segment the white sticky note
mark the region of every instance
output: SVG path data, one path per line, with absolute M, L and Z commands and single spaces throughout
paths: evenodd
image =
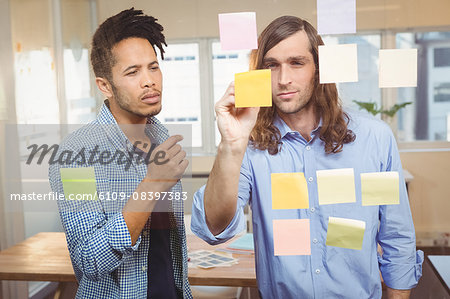
M 356 202 L 355 190 L 354 175 L 354 170 L 351 168 L 347 168 L 343 169 L 339 169 L 321 170 L 316 171 L 318 191 L 319 203 L 321 205 L 327 204 L 348 203 Z
M 356 0 L 317 0 L 317 5 L 318 33 L 322 35 L 323 34 L 339 34 L 356 33 Z
M 257 37 L 256 14 L 255 12 L 241 12 L 237 13 L 218 14 L 219 26 L 220 42 L 223 50 L 242 50 L 257 49 Z
M 402 87 L 417 87 L 417 49 L 388 49 L 379 51 L 379 88 Z
M 343 44 L 341 45 L 333 45 L 319 46 L 319 67 L 320 83 L 358 82 L 357 44 Z

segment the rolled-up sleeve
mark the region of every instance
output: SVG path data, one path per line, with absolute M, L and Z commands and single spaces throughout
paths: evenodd
M 204 198 L 205 186 L 203 186 L 195 193 L 193 201 L 191 227 L 192 232 L 210 244 L 214 245 L 222 243 L 230 239 L 237 234 L 246 229 L 246 218 L 244 214 L 244 208 L 249 201 L 251 192 L 251 184 L 252 178 L 249 170 L 247 154 L 244 157 L 241 168 L 240 173 L 238 196 L 236 212 L 233 218 L 224 231 L 215 236 L 210 231 L 206 222 L 206 218 L 204 206 Z
M 380 270 L 384 281 L 387 286 L 394 289 L 404 290 L 414 288 L 422 275 L 422 265 L 424 257 L 422 250 L 416 251 L 416 244 L 415 231 L 405 184 L 404 180 L 402 167 L 395 139 L 391 134 L 388 146 L 389 150 L 389 154 L 384 161 L 385 169 L 382 171 L 396 171 L 399 173 L 400 201 L 399 205 L 386 205 L 380 206 L 379 212 L 380 226 L 377 238 L 378 242 L 382 248 L 382 255 L 378 256 Z

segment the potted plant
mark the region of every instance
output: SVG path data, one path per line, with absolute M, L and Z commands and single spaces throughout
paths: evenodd
M 380 114 L 383 120 L 387 122 L 390 126 L 396 138 L 397 136 L 397 127 L 396 123 L 394 126 L 394 122 L 393 119 L 397 112 L 408 105 L 412 104 L 412 102 L 407 102 L 400 104 L 396 104 L 389 109 L 388 110 L 381 108 L 383 107 L 378 107 L 377 103 L 371 102 L 362 102 L 354 100 L 352 101 L 356 104 L 357 104 L 360 110 L 365 110 L 375 116 L 379 114 Z

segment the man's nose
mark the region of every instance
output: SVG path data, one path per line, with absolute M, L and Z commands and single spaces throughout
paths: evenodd
M 141 87 L 144 88 L 149 88 L 156 84 L 155 83 L 155 82 L 153 74 L 148 70 L 145 70 L 143 73 L 141 80 Z
M 278 83 L 281 85 L 286 85 L 292 83 L 292 79 L 290 70 L 289 66 L 285 65 L 281 65 L 280 68 L 279 78 Z

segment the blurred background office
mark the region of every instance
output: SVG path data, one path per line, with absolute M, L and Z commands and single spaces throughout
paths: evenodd
M 161 66 L 164 78 L 163 97 L 163 111 L 157 116 L 165 124 L 188 124 L 192 126 L 192 171 L 182 183 L 190 194 L 205 182 L 211 167 L 220 137 L 215 125 L 214 104 L 221 96 L 236 72 L 248 71 L 249 51 L 222 51 L 219 42 L 218 13 L 256 11 L 258 33 L 275 18 L 282 15 L 296 15 L 317 25 L 317 12 L 315 0 L 92 0 L 0 0 L 0 250 L 5 249 L 39 232 L 62 230 L 55 204 L 45 211 L 32 211 L 24 201 L 19 210 L 10 211 L 5 207 L 6 195 L 6 179 L 12 172 L 21 179 L 17 187 L 24 193 L 33 191 L 26 180 L 29 175 L 23 166 L 27 153 L 21 150 L 14 154 L 18 157 L 15 167 L 11 166 L 6 148 L 7 124 L 23 124 L 36 128 L 19 133 L 14 141 L 19 145 L 35 143 L 47 133 L 41 130 L 40 124 L 53 124 L 59 134 L 64 131 L 63 124 L 84 124 L 93 120 L 104 100 L 96 88 L 89 60 L 90 40 L 97 26 L 108 17 L 132 6 L 158 18 L 163 27 L 168 44 Z M 450 151 L 450 2 L 446 0 L 356 0 L 357 34 L 323 36 L 325 44 L 358 43 L 359 82 L 337 84 L 345 108 L 358 109 L 353 101 L 374 102 L 380 107 L 388 108 L 396 104 L 412 102 L 393 117 L 381 117 L 390 125 L 396 136 L 404 169 L 410 174 L 408 186 L 411 207 L 416 230 L 418 246 L 448 246 L 450 235 L 450 198 L 449 193 Z M 395 88 L 379 89 L 378 84 L 378 50 L 396 49 L 418 48 L 418 86 L 413 88 Z M 32 297 L 45 287 L 46 283 L 3 283 L 2 294 L 18 294 Z M 48 182 L 39 184 L 39 192 L 49 191 Z M 191 199 L 186 204 L 185 212 L 189 219 Z M 46 176 L 42 169 L 36 175 Z

